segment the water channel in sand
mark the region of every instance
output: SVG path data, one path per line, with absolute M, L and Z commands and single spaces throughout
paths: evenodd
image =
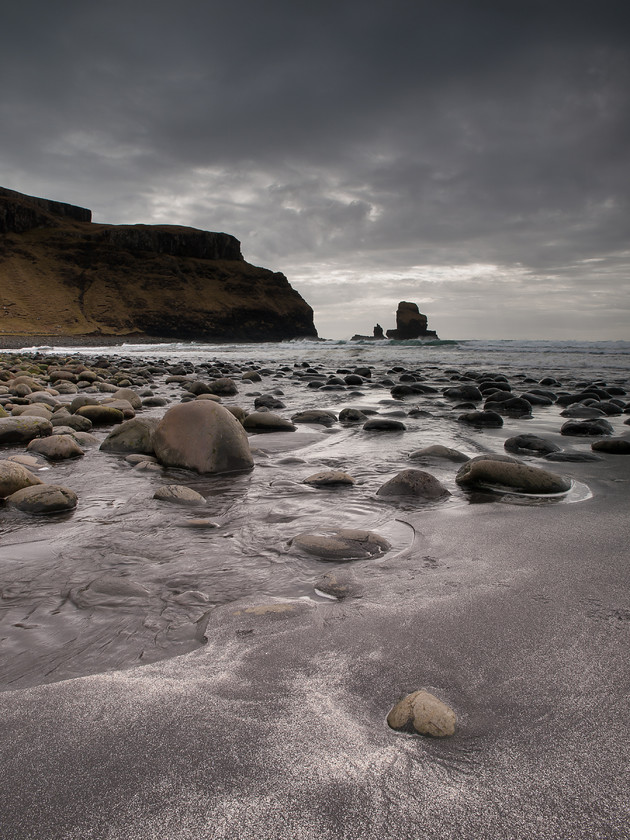
M 404 421 L 405 432 L 368 433 L 360 426 L 300 426 L 296 432 L 251 436 L 254 471 L 237 475 L 203 476 L 181 470 L 138 471 L 121 457 L 90 447 L 82 459 L 50 465 L 41 460 L 41 479 L 73 488 L 80 502 L 72 514 L 41 519 L 3 508 L 0 525 L 0 689 L 16 688 L 150 662 L 191 650 L 204 643 L 197 623 L 212 607 L 255 594 L 320 599 L 315 585 L 324 573 L 340 566 L 296 551 L 289 542 L 297 533 L 342 528 L 374 529 L 393 546 L 385 557 L 360 563 L 375 589 L 391 558 L 415 544 L 408 515 L 437 510 L 459 523 L 472 503 L 565 504 L 586 499 L 591 491 L 577 464 L 551 464 L 532 458 L 526 461 L 573 477 L 574 483 L 569 495 L 552 499 L 465 493 L 455 482 L 456 466 L 442 460 L 427 466 L 408 461 L 410 452 L 437 442 L 470 455 L 503 452 L 504 439 L 523 432 L 540 434 L 563 447 L 590 452 L 590 439 L 560 437 L 562 406 L 534 407 L 532 419 L 505 419 L 503 429 L 473 429 L 456 421 L 460 412 L 440 392 L 454 383 L 454 370 L 505 373 L 517 394 L 547 375 L 559 379 L 563 390 L 574 390 L 595 379 L 628 386 L 628 344 L 586 346 L 548 345 L 524 348 L 509 342 L 483 345 L 403 346 L 297 343 L 288 345 L 172 346 L 133 346 L 87 349 L 87 360 L 106 355 L 132 369 L 146 360 L 162 371 L 134 384 L 176 404 L 183 394 L 179 383 L 166 383 L 167 371 L 182 363 L 203 379 L 210 362 L 237 381 L 239 393 L 222 401 L 252 411 L 256 393 L 274 393 L 287 407 L 276 412 L 285 417 L 307 408 L 327 409 L 337 414 L 344 407 L 366 409 Z M 450 490 L 450 498 L 422 505 L 386 501 L 375 494 L 381 485 L 398 472 L 415 465 L 428 470 Z M 304 371 L 310 367 L 328 375 L 361 365 L 372 366 L 372 379 L 362 387 L 325 391 L 310 389 Z M 157 501 L 152 497 L 158 487 L 170 483 L 186 484 L 208 499 L 202 512 Z M 387 380 L 398 380 L 400 369 L 414 370 L 438 392 L 393 400 Z M 341 469 L 357 480 L 353 487 L 317 489 L 302 484 L 305 477 L 324 469 Z M 239 381 L 241 372 L 254 366 L 262 370 L 262 382 Z M 439 558 L 419 557 L 435 577 L 441 575 Z M 627 433 L 626 415 L 609 418 L 618 434 Z M 211 519 L 215 527 L 188 527 L 199 515 Z M 2 458 L 24 453 L 24 446 L 3 447 Z M 166 408 L 146 408 L 141 416 L 160 416 Z M 95 432 L 102 441 L 108 432 Z

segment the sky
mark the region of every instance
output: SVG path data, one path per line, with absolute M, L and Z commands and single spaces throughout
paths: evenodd
M 0 186 L 90 208 L 94 221 L 118 224 L 182 224 L 236 235 L 248 261 L 283 273 L 313 308 L 319 336 L 330 339 L 371 332 L 375 323 L 393 329 L 398 301 L 415 301 L 441 338 L 630 339 L 630 6 L 626 0 L 318 0 L 303 4 L 287 0 L 110 0 L 100 3 L 70 0 L 25 0 L 3 5 L 0 38 Z

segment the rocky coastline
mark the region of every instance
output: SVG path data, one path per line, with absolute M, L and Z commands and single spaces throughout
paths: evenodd
M 255 342 L 317 337 L 312 310 L 282 273 L 251 265 L 243 259 L 239 240 L 228 234 L 170 225 L 109 225 L 92 223 L 89 210 L 0 188 L 0 341 L 10 336 L 21 341 L 24 337 L 73 336 L 90 343 L 94 336 L 125 338 L 135 335 L 168 340 L 222 342 L 228 341 Z

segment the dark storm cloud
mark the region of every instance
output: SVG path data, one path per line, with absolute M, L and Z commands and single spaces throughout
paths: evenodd
M 117 222 L 173 222 L 229 231 L 241 238 L 246 257 L 286 272 L 320 313 L 332 312 L 343 291 L 327 279 L 342 271 L 364 307 L 421 295 L 425 282 L 433 288 L 432 312 L 451 299 L 448 289 L 457 288 L 460 302 L 471 296 L 494 310 L 493 295 L 501 296 L 515 324 L 524 301 L 511 292 L 536 287 L 550 309 L 568 301 L 578 317 L 589 282 L 598 283 L 612 313 L 627 307 L 627 249 L 630 140 L 628 14 L 622 2 L 361 2 L 322 0 L 305 8 L 288 2 L 178 2 L 43 3 L 26 1 L 5 12 L 0 35 L 0 183 L 11 188 L 90 206 L 98 220 Z M 601 315 L 601 331 L 616 329 L 610 315 Z M 462 277 L 462 266 L 491 265 L 486 275 L 473 268 Z M 438 282 L 435 266 L 452 268 Z

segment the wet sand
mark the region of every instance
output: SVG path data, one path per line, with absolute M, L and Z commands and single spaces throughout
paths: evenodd
M 421 838 L 539 838 L 543 840 L 623 840 L 630 837 L 628 698 L 630 694 L 628 565 L 630 457 L 606 456 L 602 461 L 545 465 L 588 487 L 592 495 L 574 503 L 515 503 L 499 498 L 476 504 L 399 509 L 396 518 L 409 537 L 395 552 L 343 567 L 351 575 L 350 597 L 339 601 L 311 598 L 290 600 L 287 612 L 265 612 L 251 607 L 270 603 L 269 595 L 225 604 L 210 613 L 203 648 L 153 664 L 0 693 L 3 783 L 0 792 L 3 840 L 34 838 L 183 839 L 260 837 L 272 840 L 387 840 Z M 459 719 L 454 737 L 439 740 L 393 732 L 385 718 L 398 697 L 421 687 L 439 696 L 454 709 Z M 479 438 L 496 450 L 508 432 L 484 432 Z

